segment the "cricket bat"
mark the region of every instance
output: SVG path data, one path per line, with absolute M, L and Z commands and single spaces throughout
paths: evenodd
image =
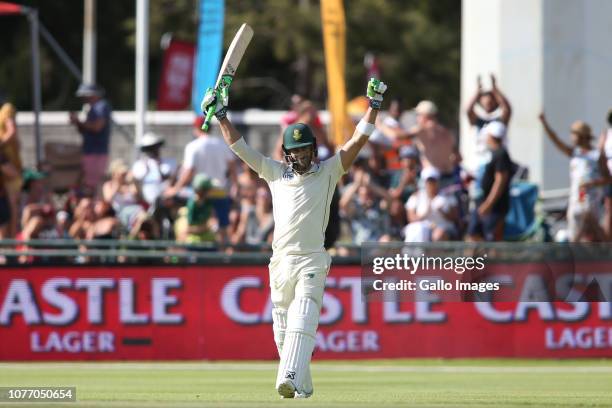
M 232 82 L 237 69 L 246 50 L 253 36 L 253 30 L 248 24 L 244 23 L 237 32 L 232 41 L 228 49 L 224 59 L 215 85 L 215 90 L 226 86 L 228 89 Z M 214 106 L 210 106 L 205 113 L 205 119 L 201 129 L 207 132 L 214 113 Z

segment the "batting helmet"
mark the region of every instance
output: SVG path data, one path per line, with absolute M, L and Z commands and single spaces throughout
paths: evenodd
M 302 123 L 297 123 L 289 126 L 283 131 L 283 143 L 282 147 L 285 154 L 288 154 L 288 150 L 312 145 L 316 156 L 317 148 L 315 138 L 310 127 Z

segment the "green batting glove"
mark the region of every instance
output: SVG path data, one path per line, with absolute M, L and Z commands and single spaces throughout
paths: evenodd
M 375 78 L 371 78 L 368 83 L 367 90 L 366 94 L 369 100 L 369 105 L 374 109 L 380 109 L 383 99 L 383 95 L 387 88 L 387 85 L 383 82 Z
M 217 91 L 213 88 L 207 88 L 207 89 L 201 103 L 201 108 L 202 112 L 207 112 L 210 108 L 215 106 L 216 104 Z
M 219 121 L 226 117 L 227 111 L 227 106 L 229 98 L 229 87 L 225 87 L 220 89 L 208 88 L 201 103 L 201 108 L 206 117 L 202 126 L 202 130 L 208 131 L 213 114 Z
M 224 108 L 226 112 L 229 101 L 229 89 L 231 85 L 232 81 L 232 76 L 223 76 L 219 84 L 217 98 L 220 104 L 222 109 Z
M 216 96 L 215 115 L 219 121 L 220 120 L 226 117 L 227 109 L 229 102 L 229 90 L 233 80 L 233 77 L 229 75 L 223 75 L 216 88 Z
M 229 90 L 233 80 L 233 77 L 229 75 L 223 75 L 218 86 L 217 101 L 217 109 L 214 114 L 219 121 L 226 117 L 229 100 Z
M 205 93 L 205 95 L 201 103 L 201 109 L 205 116 L 204 122 L 201 128 L 204 131 L 208 131 L 212 117 L 215 112 L 217 103 L 217 91 L 212 88 L 208 88 Z

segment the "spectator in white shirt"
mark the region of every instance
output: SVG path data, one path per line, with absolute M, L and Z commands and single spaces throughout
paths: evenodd
M 416 242 L 443 241 L 458 238 L 458 231 L 457 227 L 458 215 L 457 200 L 452 196 L 448 196 L 441 194 L 439 188 L 440 173 L 435 167 L 425 167 L 421 173 L 421 179 L 424 183 L 423 187 L 409 197 L 405 207 L 407 212 L 409 223 L 406 228 L 405 237 L 405 242 Z
M 570 159 L 570 187 L 569 202 L 567 211 L 568 233 L 571 242 L 582 241 L 583 231 L 586 227 L 596 233 L 588 235 L 597 235 L 601 236 L 603 232 L 598 224 L 601 211 L 602 188 L 596 182 L 601 176 L 599 162 L 601 152 L 593 148 L 592 143 L 593 136 L 589 125 L 582 121 L 578 120 L 571 125 L 571 144 L 562 140 L 552 128 L 542 112 L 539 118 L 548 137 L 558 149 Z
M 483 128 L 490 123 L 495 122 L 501 122 L 504 126 L 508 126 L 512 114 L 512 110 L 510 102 L 497 85 L 496 77 L 491 73 L 491 89 L 484 92 L 479 75 L 477 79 L 477 88 L 476 92 L 469 102 L 466 111 L 469 123 L 475 128 L 475 138 L 474 143 L 476 156 L 473 163 L 466 163 L 470 171 L 483 171 L 483 167 L 490 159 L 490 153 L 487 147 L 487 136 L 486 132 L 482 132 Z
M 140 188 L 144 200 L 151 206 L 155 206 L 157 200 L 165 189 L 169 187 L 170 182 L 176 171 L 176 161 L 172 159 L 161 158 L 161 148 L 165 142 L 161 137 L 152 132 L 146 132 L 140 142 L 141 157 L 134 163 L 131 170 L 133 176 Z
M 194 122 L 193 131 L 196 138 L 185 147 L 184 156 L 181 174 L 176 184 L 164 192 L 166 196 L 173 196 L 180 192 L 183 188 L 189 186 L 195 175 L 203 174 L 212 180 L 213 187 L 207 194 L 212 203 L 219 223 L 219 235 L 218 240 L 222 245 L 228 242 L 227 229 L 229 225 L 229 214 L 231 207 L 231 200 L 229 196 L 230 185 L 235 182 L 236 166 L 235 156 L 221 138 L 213 136 L 201 130 L 204 118 L 200 116 Z

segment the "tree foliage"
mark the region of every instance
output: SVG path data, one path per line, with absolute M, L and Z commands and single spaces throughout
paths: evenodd
M 439 105 L 443 118 L 454 124 L 459 96 L 460 24 L 461 2 L 456 0 L 345 0 L 345 9 L 347 24 L 347 91 L 349 98 L 363 94 L 367 76 L 362 59 L 368 51 L 376 55 L 384 81 L 388 83 L 390 96 L 402 97 L 407 108 L 426 98 L 433 100 Z M 226 1 L 225 48 L 242 22 L 248 22 L 254 28 L 255 36 L 239 69 L 232 98 L 232 107 L 236 109 L 251 107 L 278 109 L 286 107 L 290 94 L 300 92 L 324 107 L 326 96 L 325 72 L 319 2 L 314 0 L 247 0 L 238 2 Z M 97 80 L 104 86 L 116 109 L 134 109 L 135 1 L 97 1 Z M 0 53 L 0 90 L 21 109 L 30 109 L 31 84 L 29 28 L 25 17 L 0 17 L 0 34 L 4 40 Z M 196 41 L 198 0 L 150 0 L 149 89 L 150 105 L 154 107 L 163 54 L 160 45 L 161 36 L 168 31 L 181 40 Z M 38 8 L 41 20 L 75 62 L 81 66 L 83 18 L 83 1 L 64 1 L 23 0 L 23 4 Z M 41 41 L 43 104 L 45 110 L 63 110 L 79 106 L 73 94 L 78 84 L 46 45 Z

